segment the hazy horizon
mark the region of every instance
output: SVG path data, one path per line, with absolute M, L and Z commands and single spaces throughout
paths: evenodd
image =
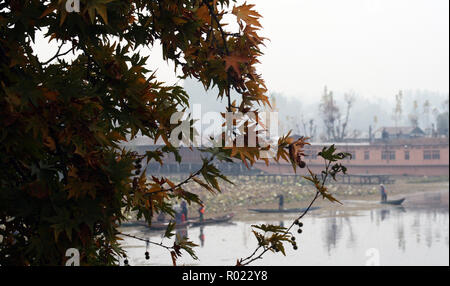
M 449 0 L 398 0 L 394 1 L 382 0 L 285 0 L 276 4 L 268 0 L 249 0 L 248 3 L 256 4 L 255 8 L 263 17 L 261 34 L 270 39 L 266 44 L 259 69 L 266 81 L 270 93 L 276 93 L 311 103 L 320 97 L 325 85 L 337 93 L 353 92 L 360 98 L 370 98 L 381 99 L 392 98 L 400 90 L 420 90 L 448 94 L 449 90 Z M 172 84 L 184 84 L 176 76 L 172 63 L 163 62 L 161 47 L 156 44 L 150 49 L 146 48 L 141 50 L 141 55 L 150 55 L 147 66 L 157 74 L 159 80 Z M 55 53 L 57 46 L 55 42 L 48 44 L 38 32 L 36 39 L 36 51 L 42 61 L 48 59 Z
M 270 39 L 267 43 L 259 69 L 266 81 L 270 92 L 279 93 L 309 102 L 315 101 L 321 94 L 325 85 L 338 93 L 342 93 L 351 91 L 364 98 L 392 98 L 400 90 L 424 90 L 432 92 L 449 93 L 449 2 L 445 0 L 399 0 L 395 1 L 381 0 L 376 1 L 368 0 L 285 0 L 274 6 L 274 1 L 262 0 L 252 0 L 246 2 L 256 4 L 255 9 L 264 17 L 262 35 Z M 172 83 L 178 81 L 173 74 L 173 67 L 158 59 L 161 50 L 155 46 L 150 66 L 158 70 L 157 74 L 165 80 Z

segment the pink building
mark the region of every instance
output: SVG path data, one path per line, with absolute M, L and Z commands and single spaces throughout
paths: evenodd
M 348 174 L 387 174 L 392 175 L 437 176 L 448 175 L 449 171 L 449 142 L 448 138 L 418 138 L 414 139 L 392 140 L 385 142 L 381 141 L 373 143 L 339 143 L 335 144 L 338 151 L 351 153 L 354 157 L 350 160 L 344 160 L 343 163 L 348 169 Z M 305 157 L 307 165 L 312 171 L 319 172 L 324 168 L 323 159 L 317 156 L 324 146 L 329 146 L 334 143 L 313 143 L 312 146 L 307 146 L 306 152 L 309 156 Z M 273 174 L 288 174 L 293 173 L 291 166 L 285 163 L 278 164 L 274 163 L 268 167 L 261 163 L 257 163 L 255 167 L 266 172 Z

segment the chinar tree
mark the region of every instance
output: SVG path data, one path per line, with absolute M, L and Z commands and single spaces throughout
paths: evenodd
M 153 216 L 160 213 L 174 214 L 171 201 L 181 198 L 189 203 L 202 203 L 197 195 L 186 191 L 182 186 L 191 181 L 212 192 L 220 192 L 219 179 L 227 180 L 213 164 L 213 160 L 239 159 L 248 165 L 258 160 L 269 160 L 260 156 L 261 151 L 275 146 L 274 158 L 301 163 L 303 140 L 294 146 L 288 136 L 283 137 L 273 146 L 239 147 L 235 144 L 228 147 L 204 149 L 204 166 L 177 185 L 166 178 L 154 176 L 148 167 L 150 162 L 164 163 L 165 155 L 174 153 L 178 160 L 182 160 L 168 138 L 177 126 L 170 123 L 171 114 L 188 108 L 188 96 L 181 86 L 160 83 L 153 73 L 145 67 L 149 57 L 140 56 L 140 49 L 158 44 L 162 46 L 163 58 L 173 62 L 184 78 L 190 77 L 201 81 L 206 88 L 217 87 L 219 99 L 225 100 L 224 110 L 235 113 L 257 113 L 257 107 L 269 104 L 263 79 L 255 69 L 264 39 L 259 36 L 260 16 L 250 4 L 239 5 L 228 0 L 69 0 L 5 0 L 0 2 L 0 199 L 0 265 L 64 265 L 66 249 L 79 248 L 81 265 L 117 265 L 119 258 L 126 255 L 120 244 L 119 225 L 128 218 L 123 214 L 133 210 L 150 224 Z M 140 155 L 121 147 L 121 143 L 134 139 L 139 134 L 155 140 L 162 139 L 165 145 Z M 34 44 L 37 34 L 58 45 L 52 57 L 43 60 Z M 171 252 L 174 264 L 183 249 L 195 257 L 191 242 L 184 239 L 171 246 L 164 246 Z M 276 237 L 272 237 L 271 243 L 280 247 L 287 239 L 286 230 L 275 229 Z M 236 20 L 235 31 L 226 30 L 225 17 Z M 240 102 L 231 102 L 230 93 L 234 89 L 240 96 Z M 320 194 L 330 196 L 312 175 L 311 179 L 320 189 Z M 260 237 L 259 246 L 266 252 L 268 241 Z M 246 125 L 245 130 L 256 129 L 257 121 Z M 165 236 L 173 236 L 169 228 Z
M 346 115 L 342 116 L 340 108 L 336 102 L 334 95 L 332 91 L 328 91 L 326 86 L 322 95 L 321 100 L 319 107 L 320 115 L 322 118 L 325 129 L 325 134 L 326 140 L 332 140 L 336 142 L 341 142 L 347 137 L 349 121 L 350 117 L 350 113 L 355 101 L 355 96 L 351 93 L 346 93 L 344 97 L 345 98 L 346 108 L 345 114 Z

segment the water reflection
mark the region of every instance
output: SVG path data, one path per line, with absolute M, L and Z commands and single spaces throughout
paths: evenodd
M 181 228 L 177 228 L 176 231 L 176 241 L 179 242 L 179 241 L 189 237 L 188 233 L 188 229 L 187 227 L 183 227 Z
M 265 260 L 257 261 L 256 265 L 365 265 L 367 258 L 365 254 L 368 249 L 376 248 L 380 251 L 381 265 L 449 265 L 449 215 L 448 208 L 434 208 L 428 209 L 420 208 L 384 207 L 382 208 L 355 212 L 335 211 L 326 211 L 318 212 L 304 219 L 304 233 L 297 235 L 300 251 L 294 251 L 287 247 L 287 257 L 269 254 Z M 199 245 L 196 252 L 200 260 L 196 261 L 184 254 L 179 264 L 194 265 L 233 265 L 238 257 L 243 257 L 251 253 L 256 242 L 251 231 L 251 225 L 259 223 L 270 223 L 282 226 L 289 225 L 293 218 L 288 216 L 280 218 L 259 216 L 257 221 L 239 221 L 231 225 L 214 225 L 196 228 L 177 229 L 177 235 L 188 236 L 195 243 Z M 152 259 L 148 261 L 143 260 L 141 256 L 146 246 L 127 238 L 124 242 L 130 258 L 133 265 L 171 265 L 170 256 L 163 250 L 151 245 L 150 250 Z M 159 233 L 149 232 L 144 228 L 124 229 L 130 233 L 146 237 L 159 242 L 163 236 Z M 135 255 L 137 260 L 132 260 Z
M 347 248 L 354 248 L 356 244 L 356 236 L 353 230 L 352 224 L 350 219 L 348 218 L 350 217 L 344 217 L 345 222 L 349 232 L 349 236 L 347 244 Z
M 201 226 L 200 229 L 200 236 L 199 234 L 200 245 L 203 249 L 204 246 L 205 240 L 204 230 L 204 226 Z
M 324 229 L 325 235 L 324 237 L 326 250 L 327 250 L 327 253 L 330 257 L 331 253 L 331 250 L 336 247 L 337 244 L 340 237 L 340 232 L 341 232 L 343 228 L 342 226 L 342 222 L 341 218 L 337 218 L 335 217 L 336 213 L 335 211 L 328 214 L 330 217 L 326 219 L 326 221 L 324 225 Z

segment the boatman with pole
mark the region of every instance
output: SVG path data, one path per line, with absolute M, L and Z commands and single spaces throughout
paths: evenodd
M 284 208 L 284 197 L 281 193 L 279 196 L 278 194 L 279 202 L 279 210 L 283 210 Z
M 387 200 L 387 194 L 385 188 L 386 187 L 382 184 L 380 184 L 380 185 L 381 201 L 384 202 L 388 201 Z
M 199 219 L 200 222 L 203 222 L 204 220 L 205 207 L 204 205 L 200 205 L 202 206 L 198 209 L 199 215 L 200 216 Z
M 181 209 L 182 215 L 183 217 L 182 216 L 183 221 L 187 221 L 188 219 L 188 209 L 186 201 L 183 200 L 181 203 Z

